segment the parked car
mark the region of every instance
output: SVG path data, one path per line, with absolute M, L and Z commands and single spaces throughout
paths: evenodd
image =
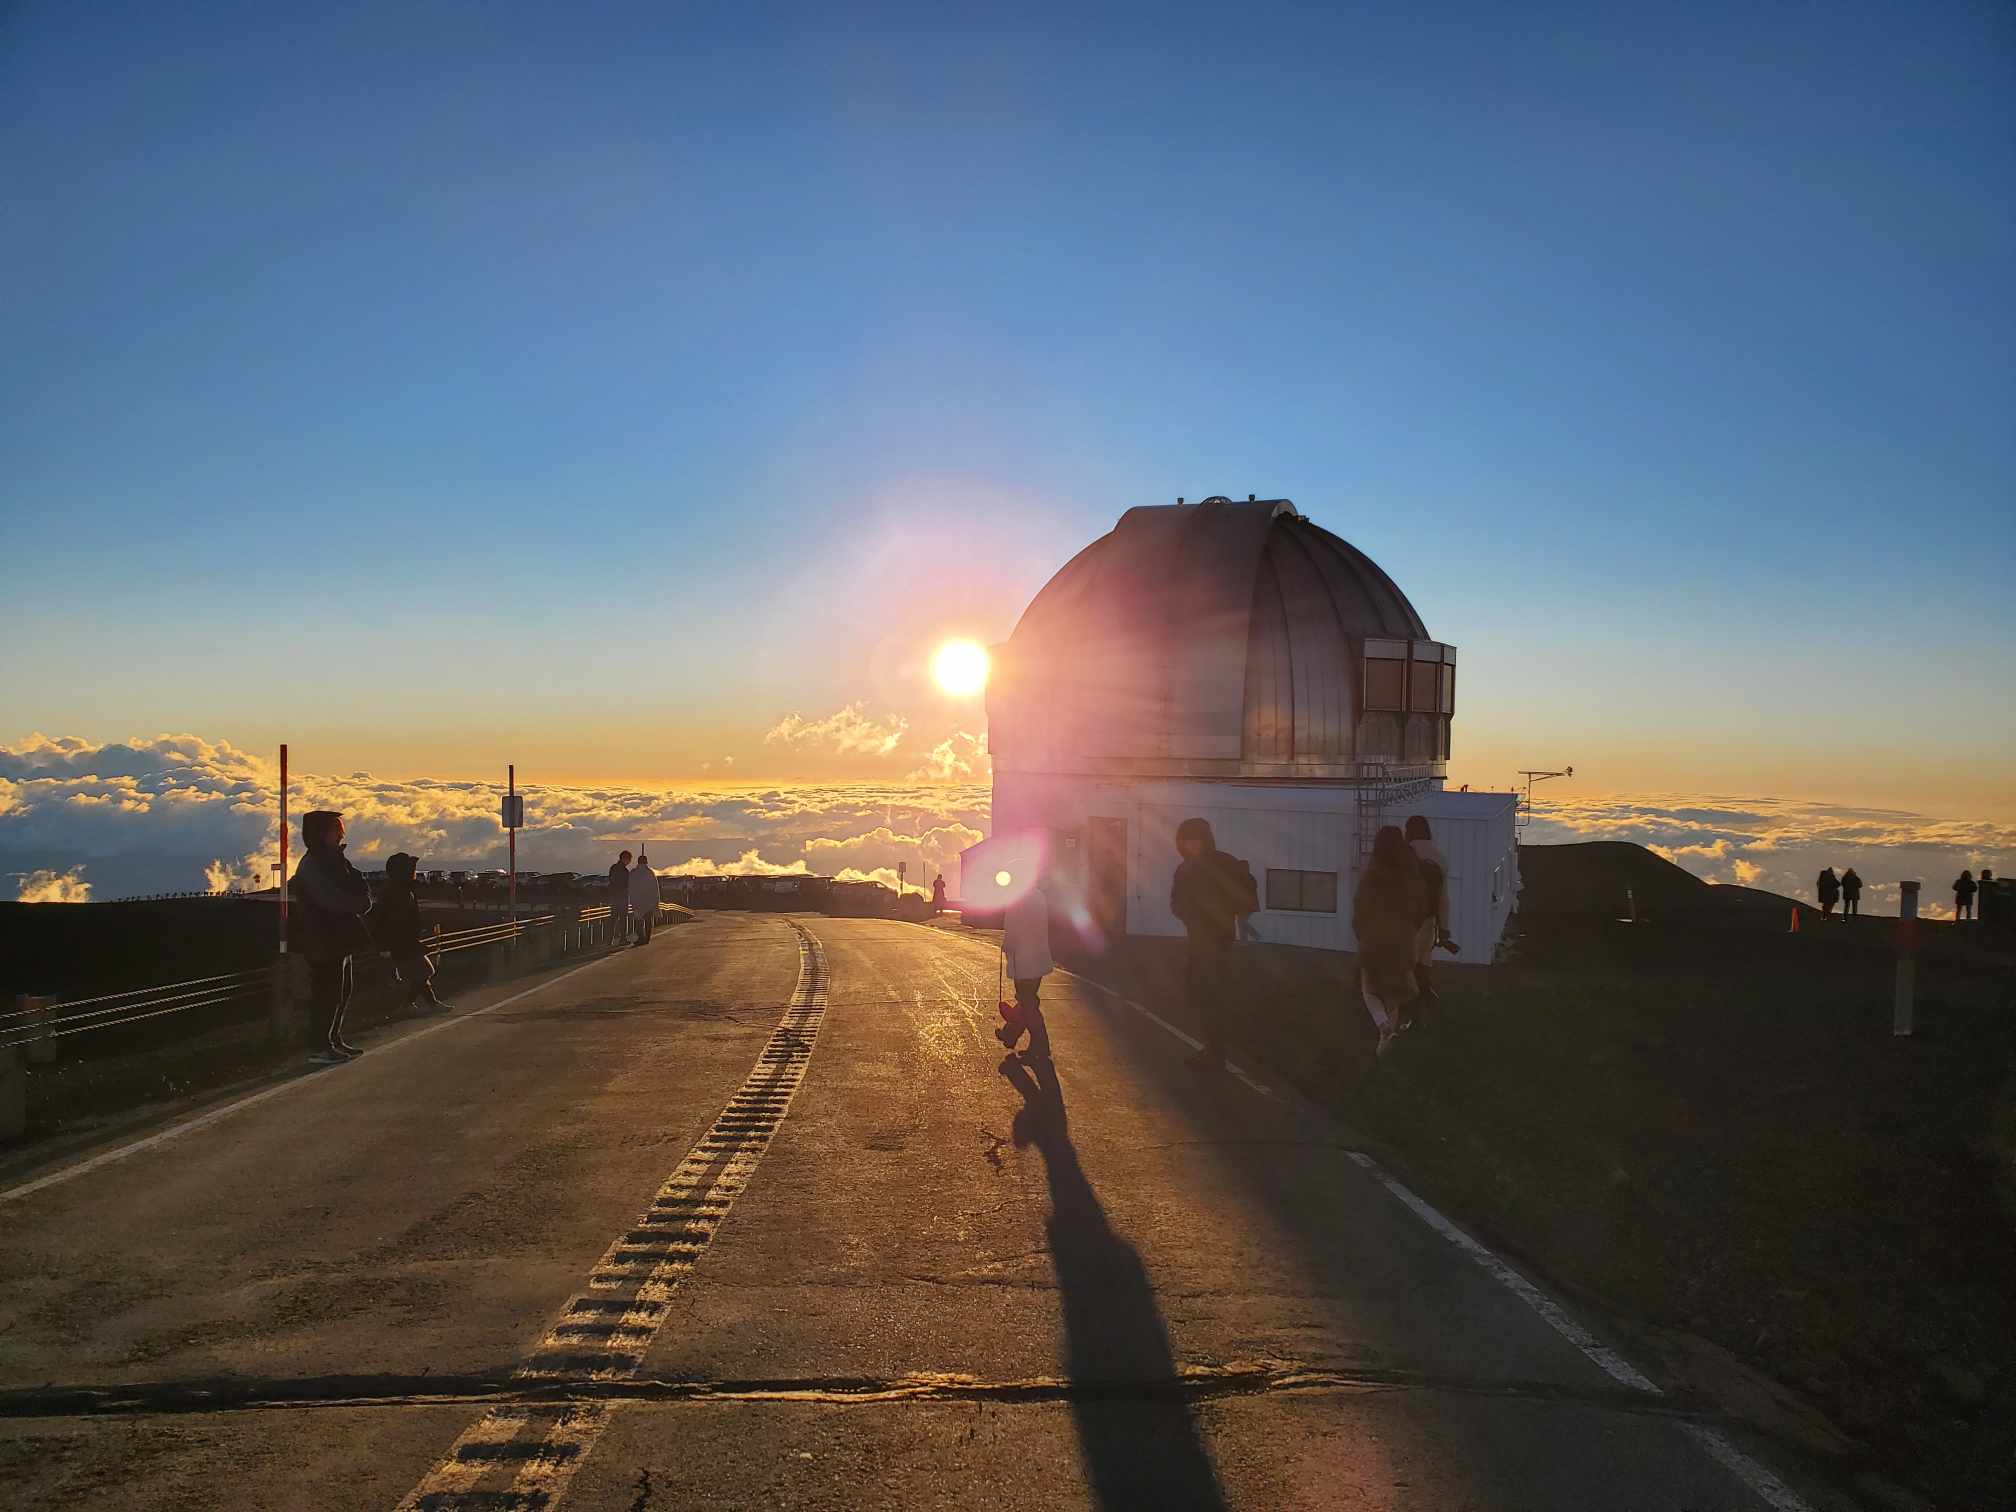
M 466 885 L 470 879 L 470 874 L 463 870 L 453 870 L 448 873 L 448 880 L 451 885 L 459 887 Z
M 444 885 L 449 879 L 449 874 L 441 870 L 431 870 L 425 873 L 425 879 L 428 884 L 436 886 Z

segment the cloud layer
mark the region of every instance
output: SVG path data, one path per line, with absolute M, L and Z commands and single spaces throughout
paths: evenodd
M 619 849 L 648 850 L 656 867 L 676 874 L 821 875 L 895 882 L 899 862 L 913 887 L 942 872 L 957 890 L 957 854 L 987 831 L 990 797 L 983 765 L 976 738 L 960 734 L 940 745 L 926 765 L 897 781 L 753 786 L 704 785 L 662 790 L 616 787 L 542 787 L 529 790 L 518 855 L 525 870 L 600 871 Z M 36 736 L 0 750 L 0 894 L 60 902 L 266 883 L 277 855 L 276 771 L 271 763 L 226 743 L 170 734 L 104 744 Z M 1867 881 L 1870 912 L 1895 912 L 1900 878 L 1922 879 L 1927 914 L 1951 912 L 1950 883 L 1963 866 L 2016 875 L 2016 825 L 1938 819 L 1910 812 L 1752 798 L 1578 795 L 1570 792 L 1538 802 L 1528 841 L 1623 840 L 1644 844 L 1705 878 L 1810 898 L 1819 868 L 1855 865 Z M 295 821 L 308 807 L 340 808 L 348 819 L 352 855 L 367 867 L 402 849 L 437 867 L 501 867 L 507 855 L 494 786 L 487 783 L 388 780 L 359 773 L 295 775 L 290 802 Z M 894 742 L 904 734 L 900 722 L 878 724 L 854 706 L 822 721 L 784 720 L 778 741 Z

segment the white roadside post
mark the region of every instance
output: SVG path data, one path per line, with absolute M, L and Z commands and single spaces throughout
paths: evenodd
M 1918 909 L 1920 882 L 1905 881 L 1900 884 L 1900 909 L 1897 942 L 1898 946 L 1893 1014 L 1893 1037 L 1911 1037 L 1914 1031 L 1915 961 L 1918 945 Z

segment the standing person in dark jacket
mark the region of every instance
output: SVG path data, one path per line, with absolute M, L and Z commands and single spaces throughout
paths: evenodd
M 1241 919 L 1255 910 L 1258 899 L 1249 865 L 1217 849 L 1210 823 L 1199 816 L 1183 820 L 1176 832 L 1176 847 L 1182 859 L 1174 873 L 1169 909 L 1184 925 L 1187 934 L 1186 985 L 1193 1014 L 1202 1026 L 1203 1047 L 1185 1063 L 1200 1072 L 1217 1072 L 1225 1069 L 1224 1042 L 1229 998 L 1233 989 L 1232 955 Z
M 436 969 L 422 942 L 419 903 L 413 886 L 418 859 L 407 853 L 396 853 L 386 861 L 386 880 L 379 891 L 369 916 L 376 941 L 392 960 L 400 982 L 405 986 L 409 1003 L 424 1012 L 444 1012 L 451 1006 L 438 998 L 431 985 Z
M 627 918 L 630 907 L 630 886 L 629 867 L 633 853 L 623 850 L 608 872 L 610 920 L 609 944 L 613 945 L 622 944 L 627 934 Z
M 1361 995 L 1379 1035 L 1378 1054 L 1385 1055 L 1403 1024 L 1402 1012 L 1417 994 L 1416 945 L 1421 925 L 1431 905 L 1418 859 L 1398 826 L 1385 825 L 1376 833 L 1373 851 L 1354 896 L 1352 922 L 1357 940 Z
M 304 854 L 293 877 L 290 892 L 296 939 L 309 973 L 311 1011 L 311 1065 L 336 1064 L 362 1053 L 342 1037 L 342 1022 L 352 991 L 352 953 L 369 942 L 364 916 L 372 906 L 369 885 L 345 857 L 345 830 L 341 814 L 334 811 L 311 811 L 301 820 Z
M 1964 869 L 1954 883 L 1955 909 L 1955 921 L 1971 918 L 1977 889 L 1977 884 L 1970 870 Z
M 1830 866 L 1823 868 L 1817 879 L 1816 890 L 1822 908 L 1823 916 L 1831 916 L 1840 895 L 1840 883 Z
M 1840 875 L 1839 882 L 1843 906 L 1843 918 L 1859 916 L 1859 904 L 1863 886 L 1863 881 L 1851 865 Z

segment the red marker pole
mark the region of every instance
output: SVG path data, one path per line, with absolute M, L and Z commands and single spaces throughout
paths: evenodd
M 280 747 L 279 841 L 280 880 L 279 893 L 279 954 L 284 957 L 288 950 L 289 905 L 288 900 L 288 774 L 289 768 L 288 745 L 283 742 Z
M 1900 884 L 1900 909 L 1897 942 L 1898 946 L 1893 1013 L 1893 1037 L 1911 1037 L 1914 1031 L 1915 960 L 1919 941 L 1918 907 L 1920 882 L 1905 881 Z

